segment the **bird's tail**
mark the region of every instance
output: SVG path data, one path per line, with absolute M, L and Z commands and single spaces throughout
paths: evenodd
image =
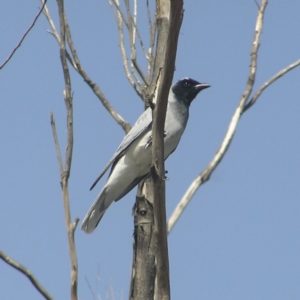
M 100 193 L 89 210 L 84 219 L 82 223 L 81 229 L 87 233 L 92 233 L 95 229 L 99 223 L 104 214 L 106 210 L 110 205 L 113 201 L 109 201 L 106 196 L 107 194 L 105 188 L 100 192 Z

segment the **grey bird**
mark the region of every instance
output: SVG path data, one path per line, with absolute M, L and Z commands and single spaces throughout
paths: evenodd
M 124 138 L 116 152 L 92 186 L 92 190 L 105 173 L 111 166 L 111 170 L 105 185 L 89 210 L 83 221 L 81 229 L 88 233 L 92 233 L 97 226 L 104 214 L 107 208 L 111 205 L 113 201 L 118 201 L 128 193 L 141 181 L 149 175 L 152 161 L 152 110 L 148 107 L 138 119 L 132 128 Z M 167 159 L 170 154 L 174 152 L 178 145 L 182 135 L 186 127 L 189 115 L 189 107 L 192 102 L 200 91 L 210 87 L 210 84 L 201 83 L 189 78 L 184 78 L 172 86 L 169 93 L 165 124 L 164 153 L 164 158 Z

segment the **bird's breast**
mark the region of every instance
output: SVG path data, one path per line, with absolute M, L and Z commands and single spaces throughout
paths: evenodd
M 136 171 L 138 176 L 146 175 L 150 170 L 152 162 L 152 130 L 149 130 L 139 137 L 132 143 L 128 149 L 124 158 L 124 163 L 127 165 L 133 166 Z M 164 152 L 164 158 L 166 159 L 177 147 L 185 128 L 188 116 L 188 113 L 185 107 L 182 108 L 180 105 L 171 106 L 168 107 L 165 124 Z

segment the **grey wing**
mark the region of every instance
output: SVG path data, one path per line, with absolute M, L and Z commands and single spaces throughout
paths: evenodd
M 148 109 L 143 112 L 143 113 L 138 119 L 134 125 L 131 129 L 123 139 L 115 154 L 113 156 L 104 169 L 93 184 L 90 189 L 91 190 L 93 189 L 98 182 L 110 167 L 112 165 L 117 162 L 124 152 L 137 138 L 148 130 L 152 125 L 152 111 L 149 107 Z

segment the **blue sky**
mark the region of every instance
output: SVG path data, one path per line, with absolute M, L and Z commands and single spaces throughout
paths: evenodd
M 300 235 L 300 187 L 299 180 L 300 156 L 300 91 L 299 87 L 300 71 L 298 67 L 268 88 L 255 105 L 242 118 L 229 151 L 209 181 L 197 193 L 169 236 L 172 299 L 299 299 L 300 289 Z M 69 299 L 70 267 L 58 169 L 49 116 L 50 111 L 54 113 L 61 147 L 63 154 L 66 146 L 65 107 L 62 94 L 64 88 L 58 46 L 54 38 L 45 31 L 51 28 L 42 15 L 13 58 L 0 72 L 0 131 L 1 135 L 0 210 L 0 249 L 30 269 L 55 299 Z M 178 148 L 166 163 L 169 180 L 167 184 L 167 212 L 169 216 L 195 176 L 203 170 L 218 149 L 235 108 L 246 84 L 257 7 L 254 1 L 186 1 L 184 19 L 180 34 L 174 81 L 186 76 L 211 84 L 211 88 L 202 92 L 191 106 L 189 124 Z M 116 25 L 107 1 L 67 1 L 66 7 L 75 45 L 83 66 L 93 80 L 97 82 L 116 110 L 132 125 L 142 111 L 144 106 L 126 80 L 123 69 Z M 127 299 L 132 259 L 133 220 L 131 212 L 135 195 L 133 191 L 109 209 L 94 234 L 88 236 L 78 228 L 76 232 L 76 242 L 79 267 L 79 299 L 94 299 L 86 280 L 94 291 L 104 299 L 112 299 L 108 292 L 113 290 L 115 299 Z M 72 86 L 74 93 L 74 151 L 70 187 L 72 219 L 83 218 L 103 184 L 103 179 L 91 193 L 89 188 L 119 144 L 124 134 L 79 76 L 72 70 Z M 280 70 L 298 59 L 300 51 L 299 26 L 300 3 L 296 0 L 271 1 L 267 7 L 259 55 L 255 89 Z M 34 18 L 40 5 L 39 1 L 10 1 L 3 4 L 0 13 L 1 38 L 0 61 L 4 61 Z M 0 261 L 0 294 L 3 299 L 42 299 L 25 276 Z M 55 1 L 49 1 L 49 7 L 57 26 L 57 10 Z

